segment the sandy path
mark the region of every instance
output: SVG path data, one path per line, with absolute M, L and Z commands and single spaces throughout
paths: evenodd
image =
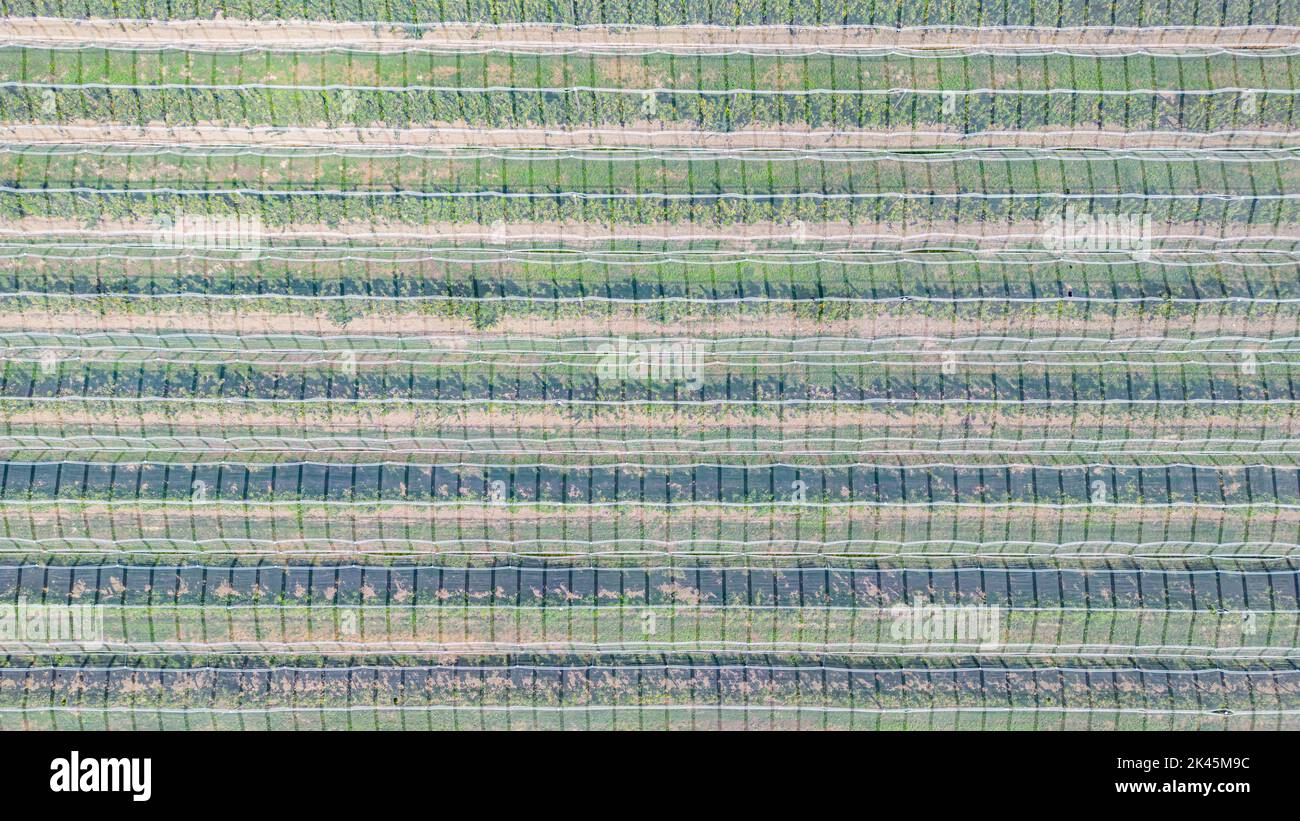
M 1210 47 L 1233 48 L 1285 47 L 1300 44 L 1300 28 L 1260 26 L 1215 28 L 982 28 L 976 29 L 926 28 L 762 26 L 561 27 L 523 24 L 487 25 L 448 24 L 416 28 L 383 24 L 294 21 L 281 22 L 225 20 L 180 21 L 80 20 L 45 18 L 10 18 L 0 21 L 0 40 L 37 44 L 105 43 L 136 47 L 176 45 L 222 48 L 253 46 L 317 49 L 324 47 L 347 47 L 393 51 L 420 47 L 444 50 L 475 50 L 497 47 L 536 51 L 588 48 L 631 50 L 659 47 L 696 51 L 739 48 L 772 51 L 833 47 L 839 49 L 992 47 L 1012 49 L 1055 47 L 1082 49 Z
M 1196 409 L 1194 415 L 1166 413 L 1143 407 L 1104 411 L 1088 406 L 1062 408 L 1022 406 L 993 407 L 974 413 L 967 406 L 931 405 L 891 411 L 847 402 L 831 411 L 820 407 L 787 408 L 756 416 L 752 408 L 610 406 L 594 408 L 577 415 L 558 415 L 555 409 L 538 410 L 530 406 L 500 405 L 486 410 L 479 407 L 400 406 L 360 408 L 336 402 L 327 417 L 315 409 L 281 405 L 251 408 L 237 404 L 224 408 L 188 406 L 180 419 L 172 409 L 142 407 L 115 420 L 116 427 L 105 426 L 103 410 L 80 404 L 25 406 L 13 399 L 4 419 L 9 426 L 43 428 L 35 433 L 7 430 L 4 438 L 85 436 L 90 429 L 97 435 L 135 437 L 145 428 L 152 438 L 164 441 L 170 437 L 246 438 L 251 430 L 268 440 L 335 435 L 379 438 L 477 438 L 489 431 L 494 443 L 508 449 L 516 432 L 548 431 L 561 446 L 572 437 L 598 437 L 614 440 L 671 432 L 687 446 L 698 436 L 738 431 L 742 434 L 727 443 L 744 452 L 752 434 L 769 439 L 801 439 L 859 426 L 858 436 L 993 437 L 1068 439 L 1097 436 L 1099 430 L 1125 428 L 1125 443 L 1140 444 L 1145 436 L 1177 450 L 1187 437 L 1242 435 L 1234 444 L 1244 447 L 1258 444 L 1258 439 L 1300 436 L 1300 414 L 1266 409 Z M 842 437 L 839 450 L 852 451 L 858 440 Z M 173 406 L 186 406 L 185 400 L 176 399 Z
M 551 505 L 540 509 L 525 505 L 502 506 L 465 501 L 459 506 L 441 508 L 436 519 L 453 534 L 457 523 L 503 526 L 570 526 L 569 539 L 588 527 L 683 527 L 752 523 L 761 535 L 748 538 L 809 541 L 818 534 L 766 530 L 769 525 L 794 525 L 823 516 L 819 508 L 793 506 L 772 509 L 701 507 L 667 509 L 636 506 L 593 508 L 579 504 Z M 9 513 L 0 502 L 0 522 L 9 517 L 18 520 L 8 533 L 33 532 L 55 537 L 77 536 L 89 521 L 98 523 L 103 532 L 142 533 L 153 538 L 167 538 L 169 521 L 173 533 L 189 535 L 190 519 L 195 520 L 199 534 L 241 538 L 244 521 L 282 520 L 277 532 L 298 539 L 302 520 L 297 510 L 237 505 L 158 507 L 146 503 L 108 507 L 90 502 L 68 502 L 64 513 L 45 507 L 17 506 Z M 951 538 L 953 524 L 985 524 L 987 534 L 1001 535 L 1009 526 L 1030 529 L 1033 515 L 1027 508 L 988 507 L 960 508 L 839 507 L 833 514 L 846 531 L 851 522 L 867 534 L 882 533 L 879 528 L 922 530 L 930 520 L 935 540 Z M 1248 511 L 1211 508 L 1142 508 L 1113 505 L 1104 510 L 1084 508 L 1050 510 L 1050 523 L 1039 520 L 1040 537 L 1053 538 L 1057 524 L 1086 526 L 1095 534 L 1105 533 L 1111 523 L 1137 525 L 1156 533 L 1166 533 L 1170 521 L 1180 524 L 1193 521 L 1201 532 L 1209 532 L 1220 523 L 1235 528 L 1252 515 Z M 408 522 L 418 538 L 429 533 L 430 508 L 388 504 L 381 508 L 314 508 L 308 503 L 308 516 L 327 509 L 337 521 L 337 533 L 346 533 L 349 525 L 382 529 L 357 534 L 367 538 L 387 531 L 389 539 L 401 539 Z M 1300 526 L 1300 510 L 1268 510 L 1267 523 L 1257 523 L 1259 530 Z M 627 539 L 660 538 L 657 532 L 633 532 Z M 676 538 L 693 537 L 690 532 L 662 531 Z M 558 536 L 542 533 L 541 537 L 554 539 Z
M 848 319 L 795 316 L 788 303 L 774 300 L 763 312 L 719 316 L 714 308 L 702 316 L 684 316 L 675 311 L 656 318 L 644 307 L 625 306 L 592 315 L 549 312 L 550 304 L 541 305 L 542 314 L 506 315 L 492 324 L 491 331 L 503 334 L 567 334 L 573 336 L 643 335 L 666 334 L 701 338 L 763 334 L 775 336 L 854 336 L 873 337 L 911 335 L 950 336 L 1042 334 L 1107 336 L 1178 335 L 1201 337 L 1237 334 L 1272 337 L 1300 335 L 1300 320 L 1292 306 L 1282 306 L 1267 316 L 1236 314 L 1221 315 L 1219 306 L 1211 305 L 1195 315 L 1163 317 L 1153 313 L 1137 317 L 1137 308 L 1126 309 L 1116 318 L 1053 315 L 1058 302 L 1044 302 L 1039 316 L 935 316 L 928 305 L 898 303 L 879 315 Z M 212 332 L 244 334 L 274 333 L 447 335 L 475 333 L 471 320 L 408 311 L 365 314 L 346 319 L 260 310 L 248 303 L 205 302 L 206 310 L 190 312 L 168 310 L 176 301 L 148 313 L 126 312 L 104 313 L 91 301 L 84 311 L 54 311 L 0 312 L 0 331 L 125 332 L 206 330 Z
M 964 134 L 953 131 L 930 130 L 865 131 L 749 128 L 726 133 L 665 127 L 647 121 L 620 128 L 558 130 L 535 128 L 501 129 L 446 125 L 416 128 L 237 127 L 209 125 L 187 127 L 80 124 L 73 125 L 11 124 L 0 126 L 0 143 L 108 143 L 128 145 L 319 146 L 362 148 L 367 146 L 594 147 L 633 147 L 737 149 L 748 148 L 821 149 L 856 148 L 934 148 L 1021 147 L 1114 148 L 1261 148 L 1286 147 L 1296 143 L 1297 134 L 1285 131 L 1223 131 L 1219 132 L 1133 131 L 1086 129 L 1005 131 Z
M 977 241 L 981 249 L 993 247 L 1045 251 L 1044 235 L 1052 229 L 1050 221 L 993 222 L 974 219 L 960 222 L 940 220 L 784 223 L 754 222 L 720 225 L 697 223 L 652 223 L 607 225 L 594 222 L 497 222 L 487 225 L 470 222 L 394 223 L 390 224 L 346 223 L 339 225 L 304 223 L 265 227 L 255 242 L 266 252 L 303 240 L 402 247 L 414 242 L 438 245 L 449 242 L 472 241 L 488 247 L 518 247 L 533 242 L 576 244 L 617 241 L 700 242 L 742 246 L 776 241 L 780 247 L 816 250 L 822 245 L 893 249 L 900 246 L 933 247 Z M 1300 243 L 1297 226 L 1285 223 L 1169 223 L 1152 221 L 1150 234 L 1144 238 L 1156 253 L 1163 249 L 1211 250 L 1232 247 L 1240 240 L 1253 240 L 1251 247 L 1268 240 L 1279 240 L 1283 245 Z M 154 222 L 106 220 L 91 228 L 72 220 L 29 217 L 15 220 L 0 220 L 0 239 L 70 238 L 151 244 L 163 249 L 174 247 L 156 239 L 158 228 Z

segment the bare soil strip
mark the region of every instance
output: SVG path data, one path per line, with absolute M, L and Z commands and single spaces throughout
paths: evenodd
M 594 222 L 500 222 L 487 225 L 470 222 L 447 222 L 379 224 L 352 222 L 333 225 L 306 222 L 265 228 L 261 240 L 268 249 L 305 239 L 344 243 L 388 244 L 414 240 L 434 243 L 466 240 L 512 248 L 528 242 L 598 243 L 629 240 L 663 242 L 701 242 L 742 245 L 772 241 L 816 248 L 821 244 L 891 248 L 915 245 L 922 247 L 976 240 L 982 248 L 1004 248 L 1045 251 L 1044 237 L 1051 228 L 1049 221 L 993 222 L 974 219 L 962 222 L 937 220 L 805 223 L 751 222 L 720 225 L 677 222 L 603 224 Z M 1208 223 L 1153 223 L 1150 240 L 1153 252 L 1171 248 L 1213 249 L 1231 246 L 1236 240 L 1289 240 L 1300 227 L 1289 223 L 1274 224 Z M 50 236 L 153 243 L 159 227 L 152 221 L 105 220 L 90 228 L 74 220 L 26 216 L 15 220 L 0 220 L 0 239 Z
M 846 404 L 831 410 L 816 407 L 782 411 L 780 418 L 758 417 L 747 411 L 686 406 L 654 410 L 633 406 L 617 406 L 595 410 L 591 419 L 502 404 L 495 408 L 454 407 L 331 408 L 328 418 L 315 409 L 265 405 L 252 409 L 236 405 L 226 408 L 187 407 L 182 416 L 173 408 L 144 408 L 120 420 L 119 428 L 106 436 L 149 436 L 159 439 L 178 437 L 245 438 L 255 435 L 270 439 L 337 435 L 350 436 L 468 439 L 487 431 L 498 432 L 503 445 L 509 445 L 511 432 L 548 431 L 558 443 L 573 437 L 637 439 L 667 431 L 677 435 L 740 431 L 735 444 L 744 451 L 745 439 L 756 432 L 769 439 L 831 436 L 850 427 L 859 427 L 858 435 L 938 437 L 967 440 L 976 437 L 1064 440 L 1126 424 L 1135 440 L 1145 436 L 1173 450 L 1189 439 L 1242 432 L 1240 425 L 1261 437 L 1300 436 L 1300 416 L 1289 414 L 1263 418 L 1258 412 L 1247 417 L 1218 410 L 1199 410 L 1194 414 L 1162 414 L 1141 410 L 1123 416 L 1113 409 L 996 408 L 972 414 L 967 407 L 931 406 L 891 412 L 874 407 Z M 35 436 L 11 432 L 26 425 L 52 437 L 67 435 L 67 427 L 90 428 L 102 421 L 102 411 L 80 405 L 20 409 L 16 401 L 5 410 L 6 438 Z M 841 450 L 854 451 L 858 441 L 846 439 Z M 268 431 L 277 426 L 286 429 L 273 433 L 247 434 L 245 430 Z M 1242 437 L 1242 446 L 1255 443 Z M 690 437 L 679 444 L 693 444 Z
M 0 127 L 0 143 L 49 144 L 102 144 L 156 146 L 196 145 L 215 146 L 323 146 L 362 149 L 372 146 L 615 148 L 626 147 L 735 149 L 954 148 L 1040 148 L 1044 147 L 1137 149 L 1270 148 L 1290 146 L 1295 140 L 1294 132 L 1237 130 L 1214 132 L 1136 131 L 1087 129 L 998 131 L 964 134 L 956 131 L 899 129 L 895 131 L 751 128 L 721 132 L 666 127 L 663 123 L 641 122 L 623 128 L 529 129 L 498 129 L 452 124 L 413 128 L 241 127 L 210 125 L 173 127 L 161 124 L 142 126 L 91 124 L 7 124 Z
M 1203 27 L 969 28 L 903 28 L 856 26 L 674 26 L 566 27 L 520 24 L 489 25 L 452 24 L 415 28 L 387 24 L 304 21 L 195 20 L 191 21 L 81 20 L 47 18 L 9 18 L 0 22 L 0 40 L 26 44 L 110 44 L 123 47 L 178 46 L 209 48 L 235 48 L 243 46 L 270 46 L 290 48 L 350 47 L 391 51 L 420 47 L 453 50 L 481 50 L 488 47 L 551 50 L 583 48 L 639 49 L 661 47 L 695 50 L 733 49 L 792 50 L 823 47 L 866 49 L 889 47 L 930 48 L 979 47 L 1018 48 L 1064 47 L 1072 49 L 1210 46 L 1228 48 L 1265 48 L 1293 46 L 1300 42 L 1300 28 L 1280 26 Z
M 1155 314 L 1104 318 L 1079 316 L 1041 317 L 990 316 L 948 317 L 927 315 L 924 308 L 900 309 L 867 317 L 841 318 L 798 315 L 778 301 L 764 314 L 681 316 L 674 313 L 657 318 L 634 306 L 589 315 L 552 313 L 503 316 L 492 325 L 493 334 L 567 334 L 573 336 L 639 336 L 667 333 L 701 338 L 762 332 L 774 336 L 959 336 L 1003 334 L 1151 336 L 1166 334 L 1201 336 L 1244 334 L 1263 336 L 1290 336 L 1300 332 L 1300 319 L 1289 309 L 1270 318 L 1208 311 L 1192 316 L 1166 318 Z M 473 335 L 476 329 L 471 320 L 417 312 L 379 312 L 347 317 L 268 311 L 247 304 L 214 303 L 206 311 L 177 312 L 174 301 L 151 312 L 107 312 L 90 301 L 82 311 L 38 310 L 0 312 L 0 331 L 64 331 L 82 333 L 124 331 L 184 331 L 200 329 L 239 334 L 270 333 L 397 333 L 413 335 Z
M 311 535 L 319 528 L 319 536 L 341 541 L 365 538 L 476 538 L 458 528 L 480 524 L 510 532 L 509 527 L 546 527 L 537 536 L 553 540 L 607 538 L 617 533 L 613 526 L 627 527 L 625 539 L 716 539 L 718 524 L 748 526 L 744 539 L 808 541 L 827 538 L 811 524 L 828 517 L 823 508 L 795 506 L 758 508 L 692 506 L 671 508 L 630 505 L 591 507 L 579 504 L 547 505 L 501 505 L 468 501 L 439 509 L 399 504 L 328 507 L 310 502 L 277 508 L 239 504 L 190 504 L 165 506 L 140 501 L 109 506 L 93 501 L 66 500 L 58 505 L 34 507 L 10 500 L 0 503 L 0 523 L 8 523 L 4 538 L 82 538 L 89 522 L 94 529 L 92 539 L 116 532 L 118 540 L 137 538 L 258 538 L 264 533 L 278 541 Z M 908 539 L 965 539 L 974 527 L 981 527 L 985 539 L 1019 540 L 1022 533 L 1034 541 L 1088 539 L 1090 534 L 1105 535 L 1115 542 L 1126 539 L 1128 534 L 1115 534 L 1110 527 L 1127 525 L 1142 539 L 1176 540 L 1217 531 L 1223 541 L 1234 540 L 1248 528 L 1270 531 L 1269 540 L 1289 538 L 1300 525 L 1300 509 L 1278 509 L 1265 512 L 1198 506 L 1167 508 L 1111 505 L 1091 508 L 1003 507 L 884 507 L 863 505 L 834 508 L 832 538 L 855 531 L 885 540 L 899 534 Z M 242 525 L 276 522 L 275 528 L 260 526 L 250 532 Z M 1060 532 L 1058 526 L 1087 530 Z M 326 522 L 321 514 L 327 511 L 335 521 Z

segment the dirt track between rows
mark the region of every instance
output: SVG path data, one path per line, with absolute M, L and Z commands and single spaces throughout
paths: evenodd
M 260 239 L 268 252 L 292 247 L 292 243 L 311 239 L 323 244 L 360 243 L 399 248 L 412 242 L 432 244 L 468 241 L 487 247 L 518 247 L 527 243 L 602 243 L 614 241 L 689 242 L 719 243 L 723 247 L 757 248 L 768 241 L 813 251 L 825 244 L 831 247 L 880 248 L 962 246 L 975 242 L 980 249 L 1005 248 L 1021 251 L 1044 251 L 1049 221 L 986 221 L 976 217 L 966 221 L 915 220 L 908 222 L 886 220 L 851 222 L 753 222 L 729 224 L 670 222 L 605 224 L 594 222 L 446 222 L 373 224 L 368 222 L 324 223 L 295 223 L 283 226 L 266 226 Z M 1152 221 L 1148 239 L 1154 251 L 1186 249 L 1211 250 L 1232 246 L 1242 240 L 1266 241 L 1291 236 L 1297 227 L 1287 223 L 1170 223 Z M 98 239 L 108 242 L 129 241 L 156 244 L 157 222 L 106 219 L 91 227 L 75 220 L 27 216 L 16 220 L 0 220 L 0 239 L 44 237 Z
M 641 306 L 620 306 L 584 316 L 570 312 L 506 314 L 491 325 L 492 334 L 541 334 L 646 336 L 666 333 L 701 338 L 750 335 L 759 330 L 771 336 L 951 336 L 1036 334 L 1041 335 L 1147 336 L 1176 334 L 1202 338 L 1219 335 L 1291 336 L 1300 334 L 1300 320 L 1289 307 L 1267 316 L 1220 313 L 1211 309 L 1193 316 L 1171 316 L 1124 314 L 1114 317 L 1057 316 L 1030 318 L 1011 316 L 959 317 L 928 315 L 929 307 L 896 303 L 888 313 L 858 318 L 798 316 L 786 302 L 774 301 L 765 313 L 708 314 L 687 318 L 675 312 L 656 317 Z M 255 304 L 214 302 L 195 312 L 176 311 L 175 300 L 146 312 L 107 312 L 90 302 L 80 311 L 65 309 L 0 312 L 0 331 L 58 331 L 82 333 L 204 330 L 223 333 L 378 334 L 397 332 L 406 335 L 472 335 L 477 331 L 469 318 L 452 318 L 419 312 L 416 304 L 408 311 L 395 311 L 336 318 L 323 313 L 312 315 L 268 311 Z
M 404 146 L 473 147 L 629 147 L 739 149 L 757 148 L 780 149 L 886 148 L 891 149 L 1011 147 L 1118 148 L 1132 149 L 1265 148 L 1288 147 L 1296 141 L 1294 132 L 1192 132 L 1079 129 L 1044 131 L 1007 131 L 964 134 L 956 131 L 780 129 L 751 128 L 725 132 L 665 127 L 663 123 L 639 122 L 620 128 L 583 128 L 566 130 L 534 128 L 492 128 L 453 124 L 414 128 L 241 127 L 210 125 L 173 127 L 159 124 L 144 126 L 86 124 L 60 125 L 32 124 L 0 124 L 0 143 L 49 144 L 101 144 L 155 146 L 193 145 L 310 147 L 319 146 L 355 148 Z
M 491 47 L 538 51 L 586 48 L 629 50 L 663 47 L 685 50 L 750 49 L 761 50 L 840 49 L 992 47 L 1014 49 L 1056 47 L 1076 49 L 1213 47 L 1228 48 L 1268 48 L 1300 45 L 1300 28 L 1261 26 L 1212 28 L 967 28 L 895 28 L 856 26 L 645 26 L 580 28 L 522 24 L 488 25 L 452 24 L 413 28 L 387 24 L 298 21 L 277 22 L 228 20 L 156 21 L 73 20 L 46 18 L 9 18 L 0 22 L 0 41 L 40 44 L 98 43 L 132 47 L 173 46 L 228 48 L 252 46 L 312 49 L 346 47 L 380 51 L 398 51 L 416 48 L 475 51 Z

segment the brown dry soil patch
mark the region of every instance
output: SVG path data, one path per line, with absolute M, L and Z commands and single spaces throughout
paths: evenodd
M 1295 136 L 1287 132 L 1231 132 L 1209 133 L 1107 129 L 1029 130 L 964 134 L 956 131 L 787 129 L 747 128 L 726 133 L 671 127 L 647 121 L 620 128 L 541 129 L 537 128 L 497 129 L 451 123 L 415 128 L 244 127 L 209 125 L 172 127 L 162 124 L 135 126 L 85 123 L 64 125 L 14 124 L 0 126 L 0 142 L 41 143 L 109 143 L 127 145 L 224 145 L 365 147 L 370 146 L 579 147 L 630 147 L 736 149 L 928 148 L 1043 147 L 1135 149 L 1272 148 L 1289 146 Z
M 765 241 L 795 248 L 844 247 L 926 247 L 934 240 L 960 242 L 977 239 L 980 247 L 1046 251 L 1044 237 L 1051 229 L 1050 221 L 972 221 L 824 221 L 803 223 L 797 235 L 795 222 L 752 222 L 714 225 L 689 222 L 630 223 L 606 224 L 591 222 L 502 222 L 485 225 L 477 222 L 381 223 L 355 222 L 336 225 L 305 223 L 264 227 L 261 244 L 271 248 L 298 240 L 402 246 L 413 241 L 435 244 L 469 239 L 487 246 L 514 247 L 527 242 L 601 243 L 627 240 L 705 242 L 757 248 Z M 1228 222 L 1153 223 L 1149 240 L 1156 249 L 1223 248 L 1224 240 L 1242 240 L 1300 236 L 1300 225 Z M 142 241 L 152 241 L 158 229 L 153 221 L 103 220 L 91 228 L 76 220 L 41 217 L 0 220 L 0 236 L 29 239 L 42 235 Z
M 1120 316 L 1116 318 L 1067 316 L 1047 318 L 1004 316 L 937 317 L 904 308 L 874 317 L 838 319 L 794 316 L 786 303 L 774 302 L 772 309 L 762 314 L 646 317 L 647 308 L 624 307 L 587 315 L 553 315 L 543 306 L 543 314 L 504 316 L 492 324 L 493 333 L 580 336 L 632 336 L 661 335 L 670 329 L 672 335 L 705 338 L 762 334 L 773 336 L 953 336 L 1045 334 L 1128 337 L 1176 334 L 1205 337 L 1217 335 L 1290 336 L 1300 334 L 1300 317 L 1288 309 L 1271 317 L 1220 314 L 1213 306 L 1195 316 Z M 244 303 L 220 302 L 221 308 L 197 312 L 163 310 L 137 313 L 102 313 L 99 307 L 89 302 L 83 311 L 54 311 L 0 312 L 0 331 L 129 332 L 195 331 L 246 334 L 265 333 L 334 334 L 467 335 L 475 333 L 471 320 L 413 312 L 367 314 L 346 319 L 259 310 Z
M 1294 45 L 1300 35 L 1295 27 L 1259 26 L 1197 29 L 1170 27 L 1140 29 L 1116 27 L 1054 28 L 903 29 L 857 26 L 740 26 L 650 26 L 571 28 L 513 24 L 495 25 L 451 24 L 421 29 L 361 22 L 207 20 L 195 21 L 135 21 L 10 18 L 0 22 L 0 38 L 13 42 L 54 43 L 102 42 L 125 46 L 168 45 L 227 47 L 254 45 L 305 48 L 340 46 L 396 51 L 418 46 L 443 49 L 479 49 L 489 46 L 536 49 L 672 47 L 686 49 L 734 48 L 777 49 L 832 47 L 850 49 L 893 47 L 934 48 L 972 47 L 1033 48 L 1048 46 L 1080 48 L 1219 46 L 1237 48 L 1262 48 Z

